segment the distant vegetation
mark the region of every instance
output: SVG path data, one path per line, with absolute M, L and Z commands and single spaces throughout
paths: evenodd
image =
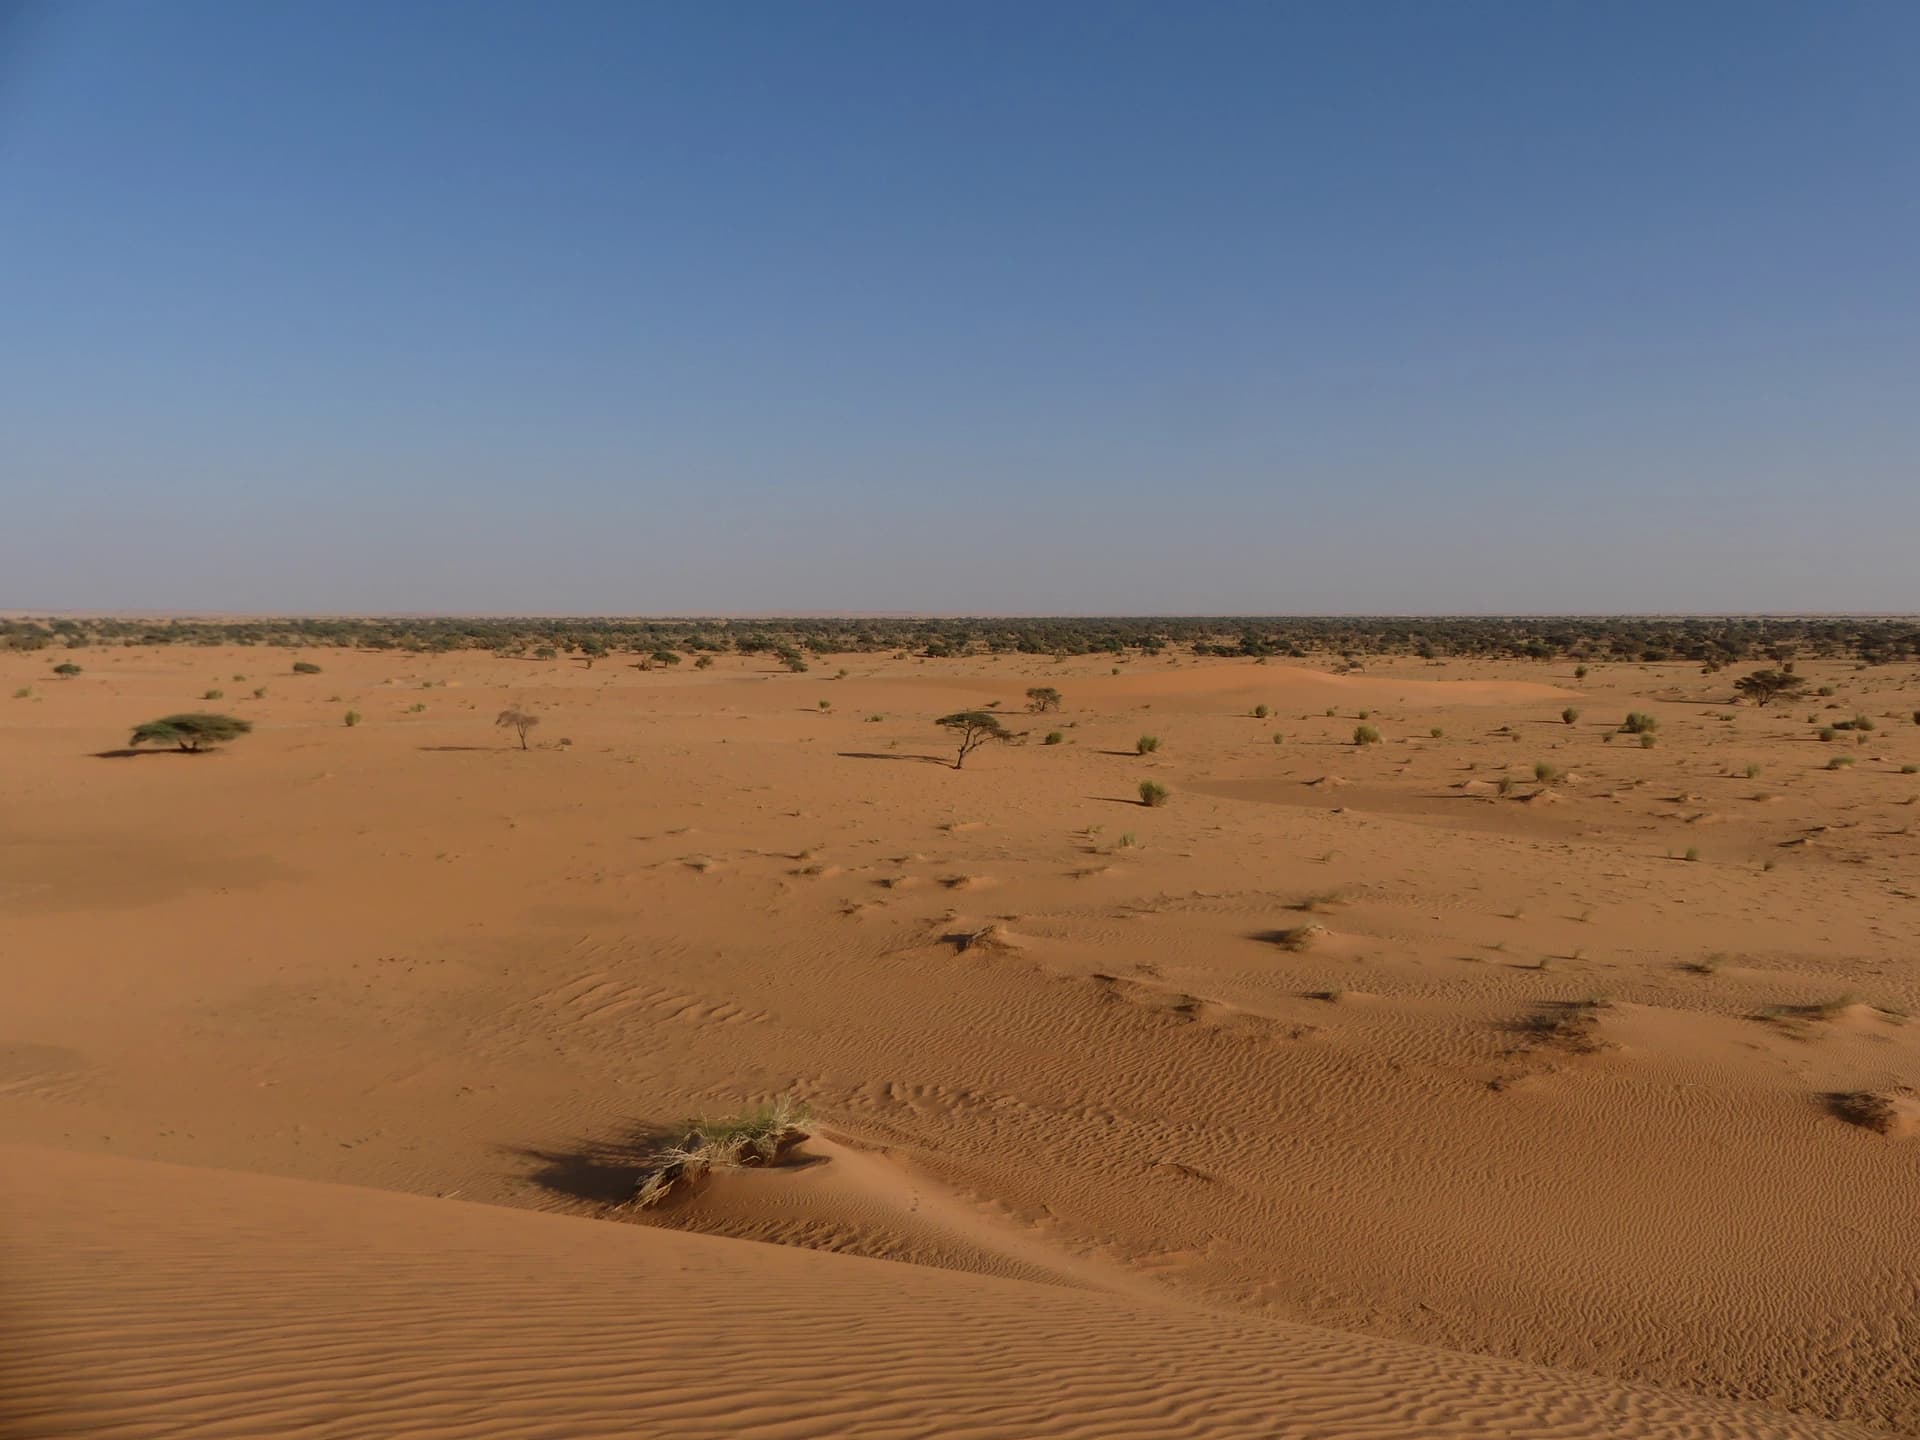
M 1222 656 L 1285 657 L 1350 663 L 1374 655 L 1426 658 L 1563 659 L 1586 663 L 1690 661 L 1711 669 L 1746 662 L 1849 658 L 1871 664 L 1920 659 L 1920 620 L 1887 618 L 1595 617 L 1199 617 L 866 619 L 344 618 L 155 621 L 107 617 L 29 617 L 0 621 L 0 650 L 140 645 L 323 646 L 413 652 L 480 650 L 515 658 L 625 654 L 671 665 L 666 653 L 766 655 L 792 667 L 809 653 L 900 652 L 936 659 L 986 653 L 1058 655 L 1179 653 Z

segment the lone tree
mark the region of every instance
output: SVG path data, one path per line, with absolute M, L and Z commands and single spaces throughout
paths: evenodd
M 228 715 L 196 712 L 171 715 L 142 725 L 133 731 L 129 743 L 132 748 L 147 744 L 172 744 L 183 752 L 194 753 L 249 733 L 253 727 L 250 721 Z
M 1053 687 L 1033 687 L 1026 690 L 1029 711 L 1036 714 L 1059 710 L 1062 702 L 1061 692 Z
M 496 719 L 496 726 L 512 730 L 517 734 L 522 750 L 528 749 L 528 732 L 540 722 L 538 716 L 516 708 L 510 708 L 501 712 Z
M 1736 681 L 1734 689 L 1741 695 L 1751 700 L 1757 705 L 1764 706 L 1781 697 L 1794 698 L 1805 688 L 1808 682 L 1804 676 L 1782 669 L 1763 669 L 1751 673 Z
M 955 713 L 938 719 L 935 723 L 960 734 L 960 745 L 954 765 L 955 769 L 962 769 L 966 756 L 988 740 L 1011 741 L 1014 733 L 1005 728 L 998 717 L 986 711 L 975 710 Z

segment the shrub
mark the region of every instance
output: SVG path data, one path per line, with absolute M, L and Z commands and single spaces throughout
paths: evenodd
M 1655 735 L 1649 732 L 1643 732 L 1639 734 L 1639 744 L 1641 748 L 1646 749 L 1654 748 L 1656 741 Z
M 1063 743 L 1065 737 L 1062 731 L 1055 730 L 1047 733 L 1043 743 L 1047 745 L 1057 745 Z
M 1830 759 L 1825 768 L 1832 771 L 1850 767 L 1855 764 L 1854 757 L 1838 755 Z
M 1430 737 L 1434 739 L 1439 739 L 1444 738 L 1445 733 L 1442 727 L 1435 726 L 1430 729 Z
M 1821 727 L 1818 733 L 1818 739 L 1825 743 L 1832 743 L 1837 737 L 1837 728 L 1832 726 Z
M 657 664 L 668 665 L 677 665 L 681 663 L 683 658 L 677 651 L 662 647 L 651 652 L 650 659 Z
M 531 729 L 540 723 L 538 716 L 517 708 L 510 708 L 499 713 L 496 718 L 496 727 L 510 730 L 516 733 L 523 750 L 529 749 L 528 736 Z
M 82 673 L 81 667 L 71 662 L 64 662 L 53 667 L 53 673 L 64 678 L 70 678 Z
M 1252 713 L 1254 718 L 1261 719 L 1265 719 L 1272 713 L 1269 706 L 1263 703 L 1255 706 Z
M 1682 858 L 1688 862 L 1697 862 L 1700 858 L 1700 850 L 1696 847 L 1689 847 L 1684 853 Z
M 409 707 L 409 713 L 422 713 L 428 708 L 424 702 L 416 702 Z
M 1641 735 L 1650 734 L 1658 729 L 1658 719 L 1650 714 L 1635 711 L 1628 713 L 1620 729 L 1626 733 Z
M 712 668 L 715 662 L 711 655 L 703 654 L 696 658 L 694 665 L 695 670 L 706 670 Z
M 194 753 L 249 733 L 252 728 L 251 722 L 233 716 L 200 712 L 174 714 L 139 726 L 130 734 L 129 747 L 137 747 L 147 744 L 172 744 L 183 752 Z
M 1149 754 L 1158 750 L 1161 742 L 1157 736 L 1149 735 L 1141 735 L 1136 742 L 1136 752 L 1141 755 Z
M 1141 803 L 1151 808 L 1157 808 L 1166 804 L 1170 794 L 1166 787 L 1152 780 L 1145 780 L 1139 783 L 1138 791 Z
M 350 728 L 358 726 L 363 718 L 360 712 L 349 709 L 344 716 L 344 724 Z
M 536 648 L 533 653 L 533 658 L 537 661 L 550 661 L 557 658 L 557 652 L 554 646 L 542 646 Z
M 825 699 L 821 699 L 817 701 L 818 709 L 822 711 L 830 710 L 832 706 L 831 700 Z
M 224 698 L 224 692 L 219 689 L 209 689 L 203 693 L 202 699 L 210 701 L 219 700 Z
M 1834 687 L 1830 685 L 1824 685 L 1819 687 L 1816 693 L 1821 697 L 1832 697 L 1835 693 Z
M 1358 747 L 1362 747 L 1381 743 L 1381 736 L 1378 730 L 1371 726 L 1363 724 L 1356 726 L 1353 732 L 1353 744 Z
M 1744 770 L 1745 778 L 1752 779 L 1758 778 L 1762 772 L 1762 768 L 1758 763 L 1750 762 L 1745 766 Z
M 1562 709 L 1561 718 L 1564 724 L 1571 726 L 1580 718 L 1581 712 L 1572 706 Z
M 1279 745 L 1284 743 L 1284 734 L 1281 732 L 1274 732 L 1271 737 L 1272 744 Z
M 1030 687 L 1025 692 L 1028 703 L 1027 710 L 1036 714 L 1059 710 L 1062 700 L 1061 692 L 1053 687 Z
M 253 698 L 258 699 L 265 698 L 269 691 L 265 686 L 255 687 L 252 692 Z
M 314 663 L 306 661 L 297 661 L 292 664 L 292 674 L 310 675 L 321 673 L 321 667 Z
M 1577 680 L 1584 680 L 1587 676 L 1589 672 L 1589 667 L 1583 664 L 1575 667 L 1574 675 Z
M 1543 785 L 1552 785 L 1563 779 L 1563 771 L 1549 763 L 1542 761 L 1534 764 L 1533 771 L 1536 781 Z
M 997 716 L 983 710 L 955 712 L 939 719 L 934 723 L 958 734 L 960 738 L 954 769 L 961 769 L 968 754 L 988 741 L 1011 741 L 1013 733 L 1006 729 Z
M 17 688 L 13 693 L 13 699 L 28 699 L 33 698 L 34 693 L 31 685 L 24 685 Z
M 1920 774 L 1920 765 L 1910 763 L 1901 765 L 1900 773 L 1904 775 Z

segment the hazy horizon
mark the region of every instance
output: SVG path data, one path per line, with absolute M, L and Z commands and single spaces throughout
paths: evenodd
M 1174 7 L 460 5 L 0 4 L 0 305 L 11 341 L 0 353 L 0 608 L 33 613 L 666 616 L 1900 615 L 1920 609 L 1911 550 L 1920 526 L 1920 270 L 1920 96 L 1909 82 L 1920 12 L 1902 5 Z

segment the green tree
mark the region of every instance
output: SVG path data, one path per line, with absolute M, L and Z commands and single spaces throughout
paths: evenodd
M 171 715 L 139 726 L 132 733 L 129 744 L 132 748 L 148 744 L 173 744 L 182 752 L 197 753 L 208 747 L 235 739 L 252 731 L 252 722 L 236 717 L 214 713 L 194 712 Z
M 1036 714 L 1059 710 L 1062 702 L 1061 692 L 1055 687 L 1030 687 L 1025 692 L 1028 703 L 1027 710 Z
M 1744 676 L 1735 683 L 1736 692 L 1760 706 L 1768 705 L 1777 698 L 1795 698 L 1808 684 L 1805 677 L 1783 669 L 1761 669 Z
M 954 765 L 955 770 L 962 768 L 966 757 L 974 750 L 988 741 L 1010 741 L 1014 734 L 1005 727 L 998 717 L 986 711 L 974 710 L 954 713 L 936 720 L 937 725 L 957 733 L 960 738 L 959 748 Z

